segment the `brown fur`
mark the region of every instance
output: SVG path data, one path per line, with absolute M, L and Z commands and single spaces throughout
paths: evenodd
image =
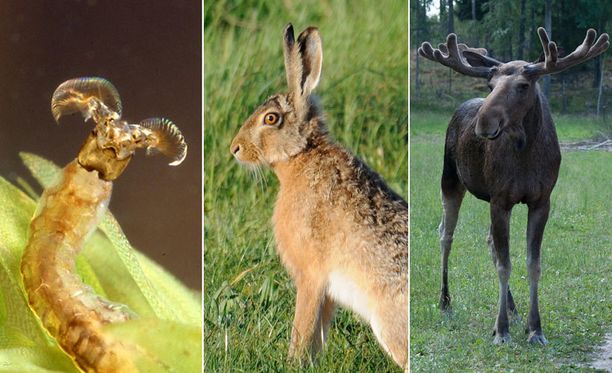
M 540 275 L 540 248 L 550 207 L 550 195 L 556 183 L 561 160 L 561 156 L 555 128 L 545 96 L 540 91 L 537 80 L 541 75 L 558 72 L 587 60 L 605 51 L 609 44 L 607 34 L 603 34 L 596 43 L 594 30 L 589 30 L 583 44 L 572 54 L 564 58 L 558 58 L 555 44 L 549 41 L 545 31 L 540 28 L 539 33 L 546 57 L 545 62 L 531 63 L 523 61 L 500 62 L 487 56 L 485 51 L 458 44 L 455 34 L 449 34 L 446 44 L 435 51 L 427 41 L 419 49 L 420 54 L 466 75 L 487 79 L 491 93 L 484 99 L 473 99 L 465 102 L 457 109 L 447 129 L 441 187 L 444 212 L 440 227 L 442 285 L 439 305 L 444 311 L 450 307 L 450 297 L 448 287 L 448 259 L 461 204 L 466 190 L 478 198 L 490 202 L 491 224 L 487 240 L 499 278 L 499 309 L 494 331 L 494 343 L 504 343 L 510 340 L 508 312 L 518 315 L 508 283 L 511 270 L 509 250 L 509 224 L 512 207 L 522 202 L 528 205 L 527 248 L 527 263 L 530 285 L 530 309 L 527 326 L 529 342 L 539 344 L 548 343 L 542 331 L 538 303 L 538 283 Z
M 316 28 L 308 28 L 294 41 L 292 25 L 285 29 L 284 48 L 289 93 L 272 96 L 249 117 L 232 142 L 231 151 L 240 162 L 248 164 L 268 164 L 280 180 L 280 189 L 273 216 L 274 230 L 278 252 L 297 289 L 297 299 L 289 357 L 302 360 L 314 355 L 322 348 L 336 303 L 348 303 L 370 322 L 379 341 L 397 364 L 406 368 L 408 351 L 408 207 L 405 201 L 388 187 L 381 177 L 330 138 L 320 108 L 310 93 L 318 83 L 322 60 L 321 42 Z M 277 113 L 283 119 L 276 125 L 265 124 L 264 119 L 268 113 Z

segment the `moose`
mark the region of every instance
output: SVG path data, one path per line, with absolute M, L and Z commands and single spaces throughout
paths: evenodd
M 527 265 L 529 282 L 530 308 L 527 324 L 528 342 L 545 345 L 547 341 L 542 331 L 538 302 L 538 283 L 540 276 L 540 250 L 544 231 L 549 215 L 551 193 L 557 181 L 561 158 L 555 127 L 545 95 L 541 91 L 537 82 L 540 76 L 561 72 L 602 54 L 610 45 L 608 34 L 603 34 L 596 40 L 596 30 L 589 29 L 583 42 L 570 54 L 560 59 L 556 43 L 550 40 L 544 28 L 538 28 L 538 34 L 543 50 L 543 58 L 534 63 L 518 60 L 503 63 L 487 55 L 486 49 L 469 47 L 458 43 L 456 34 L 449 34 L 445 43 L 434 49 L 429 42 L 424 42 L 418 50 L 421 56 L 448 67 L 464 75 L 486 79 L 491 92 L 485 99 L 477 98 L 466 101 L 456 110 L 447 128 L 441 182 L 443 216 L 439 227 L 441 254 L 441 282 L 440 309 L 447 310 L 451 307 L 448 285 L 448 261 L 461 203 L 467 190 L 477 198 L 489 202 L 491 223 L 487 240 L 499 280 L 499 308 L 494 330 L 494 344 L 502 344 L 510 341 L 508 313 L 518 314 L 508 283 L 511 271 L 509 251 L 509 223 L 513 206 L 521 202 L 528 206 L 527 241 Z

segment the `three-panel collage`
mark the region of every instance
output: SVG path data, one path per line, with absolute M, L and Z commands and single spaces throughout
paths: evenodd
M 242 0 L 2 0 L 0 8 L 0 372 L 538 372 L 612 372 L 612 64 L 609 33 L 612 22 L 611 0 L 336 0 L 270 1 Z

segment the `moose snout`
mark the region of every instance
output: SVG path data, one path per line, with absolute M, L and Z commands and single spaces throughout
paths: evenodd
M 494 110 L 486 111 L 478 115 L 475 130 L 476 135 L 490 139 L 495 139 L 501 132 L 504 122 L 504 117 L 502 113 Z

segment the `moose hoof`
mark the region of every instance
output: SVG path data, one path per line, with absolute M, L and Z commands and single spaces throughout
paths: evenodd
M 449 311 L 451 307 L 451 300 L 449 295 L 446 295 L 442 294 L 440 298 L 439 306 L 441 311 Z
M 528 337 L 528 341 L 530 344 L 545 345 L 549 343 L 543 334 L 543 333 L 535 331 L 531 331 L 533 332 L 530 332 Z
M 511 339 L 510 335 L 508 332 L 502 333 L 498 333 L 494 331 L 494 335 L 495 335 L 493 342 L 493 344 L 498 345 L 509 343 Z

